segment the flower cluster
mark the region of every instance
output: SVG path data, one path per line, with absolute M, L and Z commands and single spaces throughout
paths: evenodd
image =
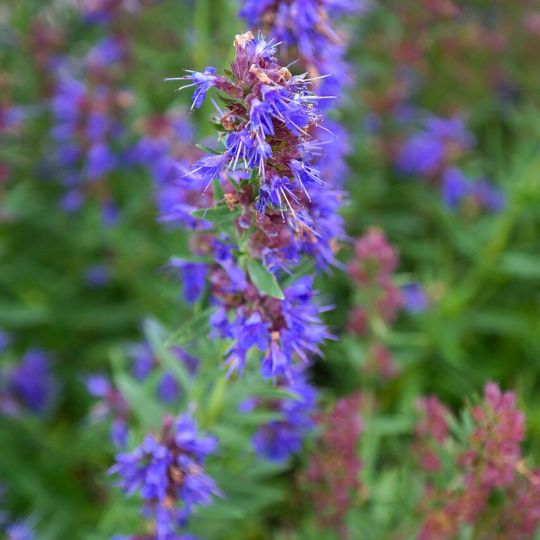
M 488 383 L 485 388 L 484 404 L 472 408 L 472 416 L 476 426 L 469 439 L 469 448 L 461 459 L 461 464 L 466 472 L 465 483 L 471 489 L 475 487 L 491 489 L 510 485 L 514 478 L 516 467 L 521 457 L 521 443 L 524 437 L 525 430 L 523 413 L 516 409 L 516 399 L 514 394 L 510 392 L 502 393 L 495 383 Z
M 338 95 L 341 87 L 350 79 L 349 68 L 344 58 L 346 50 L 343 37 L 334 28 L 332 23 L 338 18 L 348 14 L 357 13 L 367 8 L 367 2 L 360 0 L 345 1 L 339 0 L 244 0 L 240 15 L 252 27 L 258 27 L 278 41 L 284 44 L 299 57 L 302 63 L 313 76 L 332 74 L 327 78 L 322 80 L 321 92 L 325 95 Z
M 317 448 L 311 458 L 307 469 L 301 477 L 302 484 L 307 488 L 317 517 L 321 525 L 335 530 L 343 538 L 348 538 L 348 533 L 345 523 L 345 516 L 352 505 L 360 487 L 359 475 L 361 468 L 361 462 L 358 456 L 358 445 L 363 429 L 362 420 L 359 413 L 361 396 L 357 394 L 349 397 L 340 399 L 335 405 L 333 409 L 321 418 L 321 424 L 323 431 Z
M 303 277 L 281 291 L 277 281 L 278 275 L 299 263 L 303 254 L 312 257 L 320 269 L 336 263 L 335 255 L 338 240 L 345 237 L 342 221 L 338 213 L 344 194 L 326 188 L 320 173 L 310 162 L 320 155 L 320 143 L 313 135 L 321 119 L 317 106 L 318 98 L 310 90 L 310 81 L 305 75 L 295 76 L 276 62 L 276 45 L 248 32 L 235 38 L 236 55 L 227 76 L 220 75 L 210 66 L 203 72 L 190 72 L 179 80 L 191 81 L 187 86 L 194 88 L 193 108 L 200 107 L 212 86 L 227 96 L 223 110 L 214 102 L 218 115 L 215 123 L 226 146 L 222 152 L 205 155 L 183 176 L 191 182 L 174 181 L 184 200 L 169 212 L 170 220 L 202 230 L 191 242 L 192 252 L 201 262 L 175 257 L 170 264 L 181 272 L 187 299 L 195 302 L 202 294 L 207 280 L 211 285 L 211 298 L 217 309 L 211 319 L 213 335 L 233 341 L 225 359 L 230 371 L 242 371 L 248 351 L 255 347 L 263 352 L 262 375 L 275 377 L 287 374 L 295 357 L 307 363 L 308 356 L 319 352 L 319 344 L 330 336 L 319 319 L 323 309 L 315 303 L 311 277 Z M 234 221 L 234 228 L 223 228 L 218 234 L 208 231 L 215 211 L 227 222 Z M 212 200 L 201 197 L 213 183 Z M 201 208 L 194 219 L 191 209 L 198 204 Z M 195 221 L 189 224 L 188 215 Z M 202 262 L 209 258 L 215 262 Z
M 332 337 L 321 322 L 320 313 L 325 310 L 313 302 L 316 292 L 313 288 L 313 277 L 305 276 L 284 290 L 284 299 L 280 300 L 260 293 L 254 285 L 250 284 L 233 295 L 219 283 L 213 287 L 215 297 L 221 300 L 222 305 L 211 317 L 213 332 L 218 337 L 234 340 L 226 355 L 226 363 L 230 371 L 243 371 L 249 349 L 256 347 L 263 353 L 261 372 L 264 377 L 291 376 L 293 363 L 295 356 L 307 365 L 310 355 L 320 354 L 319 346 L 324 340 Z M 226 286 L 230 286 L 230 281 L 225 279 Z
M 260 427 L 255 434 L 252 441 L 255 452 L 260 456 L 271 461 L 282 462 L 302 449 L 302 444 L 305 437 L 315 426 L 314 416 L 317 403 L 317 391 L 307 380 L 303 365 L 301 369 L 297 368 L 294 377 L 280 381 L 278 387 L 293 394 L 290 399 L 285 398 L 278 400 L 261 400 L 251 399 L 242 404 L 241 412 L 250 412 L 255 407 L 270 411 L 279 413 L 282 418 L 267 423 Z
M 419 399 L 417 404 L 422 416 L 416 427 L 416 441 L 414 445 L 414 450 L 419 460 L 421 468 L 428 472 L 434 472 L 439 470 L 441 466 L 440 459 L 437 452 L 438 447 L 446 440 L 449 434 L 448 420 L 450 413 L 448 409 L 442 404 L 436 396 L 428 396 Z
M 206 474 L 204 467 L 206 458 L 216 450 L 217 440 L 210 436 L 202 436 L 198 433 L 196 425 L 190 415 L 184 415 L 175 420 L 170 417 L 165 418 L 160 436 L 147 435 L 142 444 L 131 452 L 118 454 L 116 458 L 116 463 L 109 472 L 120 477 L 120 484 L 127 495 L 138 492 L 144 501 L 144 516 L 155 519 L 156 526 L 155 539 L 160 540 L 169 540 L 176 537 L 179 528 L 185 525 L 186 521 L 196 507 L 209 505 L 220 492 L 213 479 Z
M 456 456 L 455 444 L 450 444 L 448 424 L 448 411 L 435 398 L 427 398 L 420 403 L 425 415 L 417 429 L 418 440 L 416 448 L 427 449 L 422 461 L 423 468 L 431 475 L 438 473 L 441 464 L 436 453 L 446 453 L 446 461 L 452 463 L 456 470 L 457 477 L 450 481 L 446 470 L 444 484 L 428 483 L 423 510 L 425 517 L 419 536 L 420 540 L 441 540 L 453 538 L 465 524 L 473 525 L 476 538 L 508 538 L 529 539 L 540 522 L 540 514 L 537 505 L 540 495 L 539 473 L 527 471 L 521 453 L 521 446 L 524 436 L 524 415 L 516 408 L 515 395 L 510 392 L 502 393 L 495 383 L 488 383 L 485 388 L 484 401 L 470 410 L 473 426 L 467 440 L 467 448 Z
M 355 334 L 367 338 L 369 342 L 368 361 L 365 365 L 366 370 L 377 374 L 384 379 L 393 377 L 396 372 L 390 352 L 381 341 L 380 326 L 391 324 L 404 304 L 403 294 L 394 281 L 393 274 L 399 264 L 398 252 L 388 243 L 383 230 L 372 228 L 355 241 L 353 259 L 349 262 L 348 269 L 349 276 L 358 287 L 359 302 L 352 310 L 349 316 L 348 329 Z
M 517 540 L 528 540 L 534 537 L 540 523 L 540 470 L 530 472 L 523 469 L 524 475 L 516 480 L 509 489 L 508 501 L 503 507 L 500 514 L 495 516 L 493 526 L 479 538 L 486 540 L 494 537 L 490 530 L 496 530 L 498 535 L 494 538 L 502 540 L 508 539 Z
M 77 79 L 75 68 L 64 61 L 58 68 L 58 80 L 52 100 L 52 109 L 54 120 L 51 135 L 55 145 L 54 159 L 62 171 L 62 182 L 66 190 L 60 206 L 67 212 L 75 212 L 82 204 L 87 196 L 96 199 L 102 206 L 106 222 L 114 219 L 114 203 L 104 180 L 111 172 L 123 166 L 123 154 L 127 151 L 122 139 L 123 132 L 122 121 L 132 101 L 131 93 L 117 86 L 118 73 L 122 72 L 127 53 L 125 43 L 118 37 L 110 36 L 97 43 L 89 52 L 82 62 L 85 67 L 85 79 Z
M 56 388 L 56 381 L 50 369 L 50 357 L 42 351 L 37 349 L 32 349 L 24 354 L 20 362 L 10 367 L 2 368 L 0 379 L 0 412 L 7 415 L 14 415 L 23 410 L 40 415 L 46 413 L 51 407 Z
M 322 119 L 317 110 L 318 97 L 309 90 L 311 82 L 305 75 L 293 76 L 287 68 L 280 66 L 275 58 L 276 46 L 249 32 L 235 38 L 236 56 L 231 67 L 231 78 L 216 74 L 216 69 L 208 67 L 203 73 L 191 72 L 180 80 L 189 80 L 194 88 L 193 107 L 199 108 L 212 86 L 230 96 L 225 110 L 218 108 L 217 126 L 222 133 L 226 148 L 223 153 L 206 155 L 197 162 L 189 175 L 201 178 L 206 188 L 224 172 L 236 173 L 236 180 L 229 178 L 236 189 L 227 188 L 226 200 L 231 209 L 238 209 L 241 214 L 238 223 L 243 230 L 254 229 L 249 245 L 250 252 L 263 260 L 267 267 L 296 263 L 301 254 L 306 253 L 315 257 L 321 267 L 334 263 L 335 242 L 344 237 L 342 221 L 336 215 L 336 209 L 341 203 L 344 194 L 327 189 L 322 192 L 318 189 L 325 184 L 319 171 L 311 163 L 320 153 L 320 144 L 312 135 Z M 255 175 L 255 181 L 241 182 Z
M 332 22 L 344 14 L 358 13 L 367 7 L 367 2 L 357 0 L 350 2 L 319 0 L 285 0 L 262 1 L 246 0 L 239 14 L 252 26 L 260 28 L 274 39 L 285 46 L 281 50 L 282 55 L 299 61 L 300 69 L 306 70 L 310 75 L 320 95 L 333 98 L 319 102 L 320 108 L 331 108 L 342 94 L 342 87 L 351 81 L 350 70 L 344 59 L 346 50 L 344 37 L 333 28 Z M 313 164 L 320 172 L 320 176 L 328 186 L 338 190 L 343 188 L 348 171 L 345 159 L 350 152 L 347 132 L 338 122 L 326 119 L 315 133 L 320 148 L 325 147 L 325 152 L 317 151 L 313 144 Z M 324 211 L 325 206 L 332 203 L 323 197 L 332 197 L 336 207 L 344 203 L 345 194 L 339 191 L 329 193 L 328 189 L 321 189 L 320 184 L 314 184 L 310 195 L 314 204 L 321 207 L 324 212 L 318 212 L 318 220 L 334 217 L 324 228 L 338 233 L 336 237 L 341 238 L 342 224 L 336 212 Z
M 429 182 L 440 186 L 444 202 L 450 209 L 456 209 L 465 204 L 484 211 L 493 212 L 500 210 L 504 205 L 504 197 L 501 192 L 484 179 L 469 180 L 457 164 L 461 156 L 471 149 L 474 143 L 474 139 L 467 129 L 461 118 L 444 118 L 430 117 L 423 122 L 422 129 L 404 142 L 400 149 L 396 159 L 398 167 L 405 175 L 418 176 Z

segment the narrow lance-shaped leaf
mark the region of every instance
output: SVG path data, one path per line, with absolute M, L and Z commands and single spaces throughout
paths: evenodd
M 257 261 L 251 258 L 247 258 L 246 264 L 249 275 L 252 281 L 259 291 L 265 294 L 282 300 L 284 299 L 284 295 L 274 275 L 265 268 Z

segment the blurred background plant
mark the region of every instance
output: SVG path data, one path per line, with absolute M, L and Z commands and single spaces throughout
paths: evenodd
M 6 538 L 67 539 L 153 538 L 246 539 L 539 539 L 540 373 L 540 74 L 536 68 L 540 39 L 540 6 L 532 0 L 498 1 L 415 0 L 376 2 L 325 0 L 57 0 L 7 0 L 0 4 L 0 266 L 0 528 Z M 295 76 L 307 71 L 315 93 L 336 98 L 317 102 L 326 120 L 309 129 L 318 146 L 313 169 L 298 169 L 299 179 L 320 171 L 326 185 L 311 184 L 308 208 L 319 232 L 316 249 L 297 241 L 271 260 L 255 249 L 261 237 L 238 250 L 210 248 L 209 234 L 231 234 L 231 220 L 220 225 L 228 205 L 248 204 L 224 185 L 224 193 L 189 175 L 194 162 L 217 151 L 211 99 L 192 111 L 191 94 L 162 79 L 183 76 L 185 67 L 210 76 L 207 65 L 224 74 L 235 54 L 232 41 L 249 27 L 281 42 L 277 57 Z M 245 300 L 223 292 L 224 273 L 232 280 L 245 265 L 249 283 L 275 306 L 283 288 L 292 312 L 323 319 L 308 343 L 322 351 L 289 373 L 263 379 L 258 370 L 266 345 L 253 339 L 265 331 L 258 320 L 248 319 L 251 333 L 226 335 L 215 316 L 217 306 L 236 314 Z M 226 361 L 239 343 L 246 345 L 244 374 L 226 377 Z M 160 508 L 178 509 L 176 533 L 164 526 Z M 200 208 L 219 209 L 213 222 L 203 221 Z M 200 267 L 213 263 L 211 291 Z M 312 311 L 314 287 L 326 312 Z M 291 275 L 273 266 L 278 258 Z M 238 107 L 233 99 L 218 107 Z M 126 498 L 119 486 L 135 492 Z

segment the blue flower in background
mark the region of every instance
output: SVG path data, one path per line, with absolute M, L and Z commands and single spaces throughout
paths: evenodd
M 474 139 L 461 118 L 448 118 L 429 117 L 423 123 L 422 129 L 404 142 L 397 157 L 397 166 L 404 174 L 426 176 L 432 174 L 445 165 L 448 160 L 453 161 L 457 155 L 472 147 Z
M 179 271 L 183 288 L 184 299 L 191 304 L 197 301 L 202 295 L 206 287 L 206 283 L 208 272 L 208 265 L 204 263 L 198 263 L 187 261 L 177 257 L 172 257 L 169 262 L 169 267 L 176 269 Z
M 443 175 L 442 194 L 444 203 L 450 208 L 454 209 L 458 208 L 462 200 L 469 192 L 469 182 L 460 169 L 454 167 L 446 170 Z
M 425 291 L 419 283 L 408 283 L 401 288 L 401 292 L 404 306 L 406 310 L 412 313 L 420 313 L 426 310 L 429 304 L 429 299 Z
M 7 332 L 3 330 L 0 330 L 0 353 L 4 351 L 12 343 L 12 339 L 11 335 Z
M 220 491 L 212 478 L 206 474 L 204 468 L 205 458 L 216 451 L 217 441 L 214 437 L 200 435 L 192 418 L 188 415 L 184 415 L 175 420 L 169 417 L 165 419 L 161 436 L 147 435 L 141 445 L 128 453 L 121 453 L 116 456 L 116 464 L 110 469 L 110 473 L 119 477 L 119 484 L 128 496 L 138 492 L 144 502 L 143 512 L 146 516 L 155 518 L 157 531 L 156 539 L 165 540 L 176 532 L 178 524 L 183 524 L 197 506 L 206 506 L 212 503 L 214 497 L 220 495 Z
M 505 195 L 502 191 L 495 187 L 487 180 L 483 179 L 480 179 L 473 182 L 470 187 L 470 195 L 479 207 L 485 211 L 493 213 L 501 211 L 506 206 L 506 199 Z
M 56 388 L 56 383 L 50 369 L 50 358 L 46 353 L 38 349 L 31 349 L 23 356 L 21 360 L 7 375 L 7 390 L 14 400 L 32 412 L 38 414 L 44 414 L 51 405 Z
M 289 398 L 284 398 L 275 403 L 267 404 L 270 410 L 275 410 L 282 415 L 282 419 L 269 422 L 259 428 L 253 437 L 252 442 L 255 452 L 262 457 L 271 461 L 283 461 L 301 450 L 305 437 L 315 426 L 313 416 L 315 412 L 317 403 L 317 390 L 307 382 L 305 374 L 305 366 L 290 371 L 289 377 L 279 386 L 293 395 Z
M 106 266 L 102 264 L 95 264 L 86 268 L 84 275 L 84 279 L 87 285 L 94 288 L 100 288 L 106 286 L 110 282 L 111 276 L 110 269 Z
M 27 522 L 23 521 L 18 521 L 5 527 L 6 540 L 34 540 L 37 538 L 32 525 Z

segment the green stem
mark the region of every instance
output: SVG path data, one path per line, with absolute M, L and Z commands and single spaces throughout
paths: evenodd
M 220 372 L 220 375 L 214 386 L 208 402 L 208 410 L 206 418 L 206 428 L 214 424 L 222 409 L 227 385 L 229 380 L 230 379 Z

